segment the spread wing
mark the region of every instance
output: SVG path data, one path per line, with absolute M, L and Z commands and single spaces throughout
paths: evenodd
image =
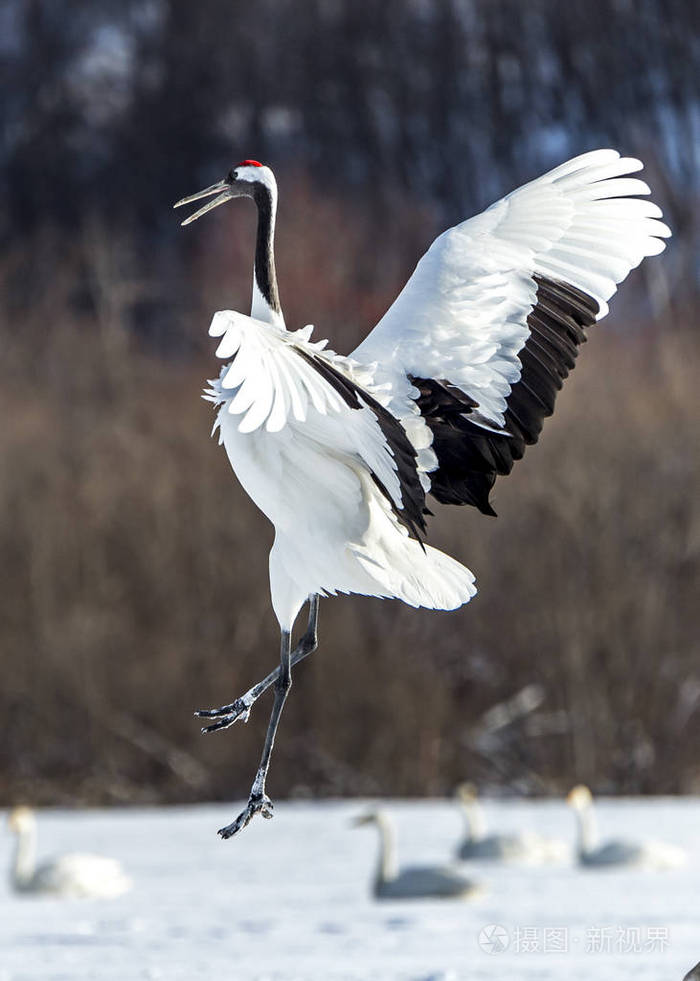
M 416 405 L 432 432 L 437 468 L 430 474 L 432 494 L 443 503 L 468 503 L 493 514 L 487 497 L 497 475 L 508 473 L 527 445 L 537 441 L 544 417 L 553 411 L 555 395 L 573 365 L 586 328 L 607 314 L 607 303 L 619 284 L 646 256 L 662 252 L 670 232 L 657 205 L 639 198 L 650 193 L 644 181 L 627 176 L 643 168 L 641 162 L 606 148 L 576 157 L 503 198 L 480 214 L 443 233 L 432 244 L 392 306 L 351 357 L 362 363 L 376 363 L 375 382 L 392 386 L 389 407 L 400 420 Z

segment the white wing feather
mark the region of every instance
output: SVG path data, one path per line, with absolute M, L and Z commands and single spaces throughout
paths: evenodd
M 386 394 L 372 389 L 370 372 L 331 352 L 324 351 L 328 341 L 311 342 L 311 326 L 295 332 L 233 311 L 220 311 L 214 315 L 209 332 L 211 336 L 222 338 L 216 352 L 218 357 L 232 360 L 223 366 L 219 378 L 211 381 L 205 397 L 222 406 L 221 411 L 240 418 L 237 427 L 240 434 L 252 434 L 264 427 L 268 433 L 278 433 L 288 425 L 304 424 L 305 437 L 312 440 L 317 433 L 319 443 L 324 444 L 329 436 L 324 417 L 335 417 L 331 444 L 335 453 L 360 460 L 377 476 L 399 509 L 403 506 L 402 493 L 395 460 L 374 411 L 370 407 L 350 408 L 299 351 L 322 359 L 336 370 L 364 385 L 378 402 L 386 401 Z
M 409 393 L 405 375 L 448 380 L 479 403 L 478 417 L 488 426 L 503 427 L 506 399 L 522 370 L 518 356 L 528 337 L 527 317 L 535 304 L 537 289 L 533 274 L 560 280 L 588 294 L 599 304 L 598 320 L 607 313 L 607 302 L 623 279 L 646 256 L 661 252 L 670 233 L 657 206 L 633 196 L 650 193 L 644 181 L 626 176 L 642 168 L 641 162 L 609 150 L 596 150 L 569 161 L 510 194 L 480 214 L 443 233 L 432 244 L 392 306 L 351 357 L 363 363 L 376 362 L 375 380 L 392 384 L 394 396 L 388 408 L 403 418 Z
M 238 427 L 241 433 L 251 433 L 263 425 L 270 432 L 280 431 L 286 424 L 290 410 L 297 421 L 305 422 L 310 402 L 319 414 L 340 410 L 341 401 L 331 387 L 323 383 L 314 368 L 298 356 L 295 347 L 304 347 L 315 353 L 325 347 L 326 342 L 310 343 L 311 327 L 292 332 L 234 311 L 220 311 L 214 315 L 209 331 L 211 336 L 222 338 L 215 354 L 221 359 L 234 359 L 223 368 L 219 379 L 210 383 L 213 387 L 208 395 L 216 401 L 229 400 L 227 412 L 242 416 Z

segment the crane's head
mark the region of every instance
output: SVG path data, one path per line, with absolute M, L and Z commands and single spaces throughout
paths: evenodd
M 257 200 L 259 195 L 276 198 L 276 182 L 272 170 L 257 161 L 248 159 L 243 161 L 232 168 L 224 179 L 203 190 L 182 199 L 175 204 L 175 208 L 185 205 L 206 197 L 216 196 L 180 224 L 187 225 L 219 205 L 231 199 L 239 197 L 251 197 Z

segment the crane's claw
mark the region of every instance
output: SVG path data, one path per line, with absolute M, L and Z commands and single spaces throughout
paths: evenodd
M 233 703 L 216 709 L 200 710 L 195 711 L 195 716 L 206 718 L 216 718 L 216 722 L 201 728 L 202 733 L 208 733 L 229 727 L 239 720 L 247 722 L 250 716 L 250 710 L 254 700 L 250 700 L 247 696 L 237 698 Z
M 260 813 L 264 818 L 269 819 L 273 818 L 274 805 L 272 801 L 265 793 L 261 794 L 251 794 L 247 806 L 232 823 L 223 828 L 219 829 L 218 833 L 222 839 L 228 839 L 246 827 L 250 822 L 256 813 Z

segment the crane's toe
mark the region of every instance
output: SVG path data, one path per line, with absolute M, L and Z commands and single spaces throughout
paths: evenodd
M 250 716 L 250 710 L 253 704 L 244 696 L 238 698 L 232 703 L 216 709 L 196 710 L 194 715 L 201 718 L 216 718 L 216 722 L 201 728 L 203 733 L 212 732 L 229 727 L 239 720 L 247 722 Z
M 264 818 L 269 819 L 273 818 L 274 805 L 272 801 L 265 793 L 261 794 L 251 794 L 247 806 L 232 823 L 219 830 L 218 833 L 223 839 L 228 839 L 242 830 L 250 823 L 255 814 L 260 813 Z

